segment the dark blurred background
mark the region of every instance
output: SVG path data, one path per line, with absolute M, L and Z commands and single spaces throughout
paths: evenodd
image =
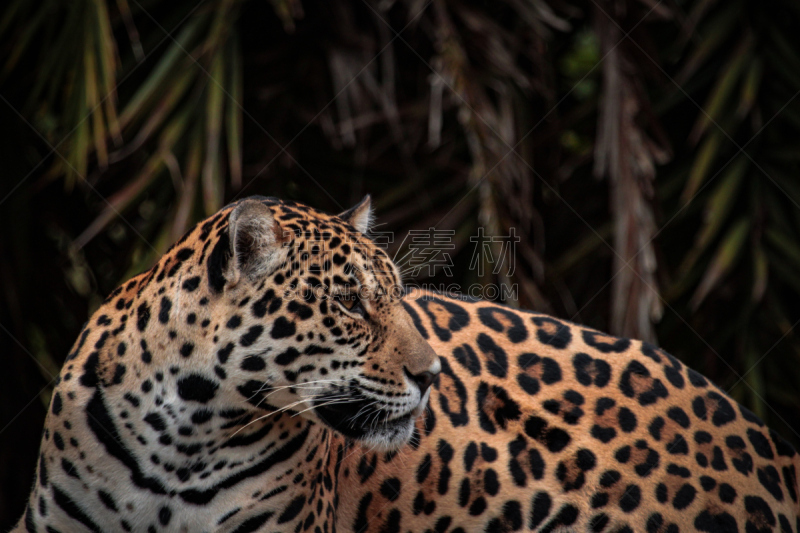
M 723 387 L 797 445 L 800 441 L 800 176 L 800 5 L 794 0 L 473 0 L 173 0 L 12 0 L 0 15 L 0 285 L 0 347 L 0 529 L 6 529 L 20 516 L 32 479 L 42 425 L 55 375 L 84 321 L 115 286 L 146 268 L 194 223 L 232 200 L 251 194 L 275 195 L 338 213 L 371 192 L 382 238 L 392 254 L 409 258 L 409 231 L 433 228 L 444 237 L 451 268 L 423 269 L 409 282 L 468 285 L 502 284 L 517 291 L 507 304 L 536 309 L 611 332 L 654 341 Z M 489 236 L 518 235 L 511 269 L 479 271 L 474 260 L 479 226 Z

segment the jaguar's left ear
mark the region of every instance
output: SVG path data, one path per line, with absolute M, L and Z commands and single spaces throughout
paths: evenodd
M 357 229 L 361 233 L 366 234 L 369 230 L 372 220 L 371 197 L 368 193 L 359 203 L 347 210 L 337 216 Z
M 260 201 L 253 199 L 245 199 L 238 204 L 231 213 L 229 219 L 229 227 L 230 251 L 232 258 L 232 270 L 227 277 L 227 281 L 232 286 L 237 284 L 242 274 L 252 279 L 257 279 L 270 273 L 281 263 L 281 240 L 278 233 L 279 229 L 269 208 Z

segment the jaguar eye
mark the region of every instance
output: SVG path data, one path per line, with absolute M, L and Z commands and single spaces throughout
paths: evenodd
M 366 311 L 363 306 L 361 301 L 356 294 L 352 293 L 340 295 L 334 296 L 334 300 L 340 305 L 349 313 L 358 315 L 362 317 L 366 317 Z

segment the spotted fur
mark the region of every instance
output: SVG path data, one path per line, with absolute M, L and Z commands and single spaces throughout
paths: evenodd
M 394 453 L 356 453 L 343 463 L 341 477 L 360 487 L 342 494 L 348 514 L 341 528 L 365 532 L 398 531 L 497 532 L 520 531 L 557 532 L 671 533 L 698 531 L 713 533 L 800 532 L 797 476 L 800 457 L 786 441 L 709 381 L 661 349 L 641 341 L 619 338 L 537 313 L 515 310 L 499 305 L 414 290 L 402 302 L 423 336 L 440 356 L 443 367 L 411 444 Z
M 229 206 L 191 230 L 153 268 L 117 289 L 85 326 L 61 372 L 44 429 L 38 469 L 28 508 L 14 531 L 185 531 L 444 532 L 503 531 L 652 533 L 800 531 L 797 474 L 800 458 L 791 446 L 707 380 L 654 345 L 612 336 L 540 314 L 414 290 L 401 299 L 398 271 L 385 254 L 364 236 L 370 219 L 368 200 L 335 218 L 298 204 L 256 197 Z

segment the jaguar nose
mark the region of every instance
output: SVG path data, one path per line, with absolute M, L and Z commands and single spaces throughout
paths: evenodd
M 430 386 L 437 374 L 433 373 L 429 371 L 425 371 L 417 374 L 413 374 L 406 369 L 408 368 L 404 368 L 405 374 L 410 380 L 418 385 L 421 395 L 424 395 L 426 391 Z

